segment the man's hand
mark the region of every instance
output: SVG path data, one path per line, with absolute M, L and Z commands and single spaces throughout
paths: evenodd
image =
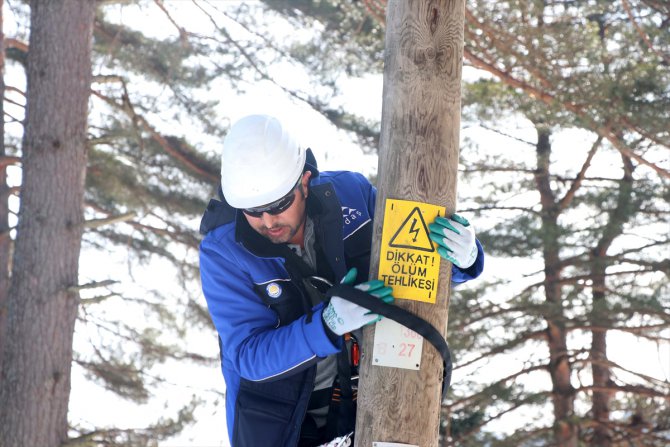
M 383 317 L 379 315 L 371 312 L 367 309 L 337 296 L 333 296 L 321 315 L 324 323 L 331 331 L 337 335 L 342 335 L 346 333 L 360 328 L 367 324 L 375 323 Z M 392 287 L 384 287 L 384 282 L 380 280 L 373 280 L 356 285 L 355 288 L 368 293 L 378 298 L 387 303 L 391 303 L 395 300 L 392 294 Z M 340 283 L 352 285 L 356 277 L 356 269 L 351 269 Z
M 467 220 L 457 214 L 453 214 L 450 218 L 437 217 L 433 223 L 429 224 L 430 233 L 429 238 L 438 245 L 437 250 L 440 255 L 462 269 L 466 269 L 473 265 L 477 257 L 478 252 L 475 241 L 476 239 L 474 230 Z

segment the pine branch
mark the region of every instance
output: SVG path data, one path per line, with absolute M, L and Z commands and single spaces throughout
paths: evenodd
M 160 228 L 148 225 L 132 220 L 136 217 L 136 213 L 127 213 L 121 216 L 127 216 L 132 214 L 129 219 L 121 219 L 117 217 L 110 217 L 91 220 L 94 221 L 100 221 L 104 223 L 123 223 L 140 230 L 144 230 L 157 235 L 166 236 L 175 242 L 180 243 L 192 248 L 196 248 L 199 244 L 199 240 L 190 229 L 184 230 L 174 230 L 175 222 L 169 222 L 155 213 L 151 212 L 146 215 L 154 217 L 163 222 L 167 228 Z M 87 201 L 86 205 L 97 212 L 108 216 L 112 216 L 112 213 L 93 203 Z M 89 228 L 96 229 L 104 225 L 94 225 Z
M 662 140 L 653 135 L 649 134 L 646 130 L 643 129 L 631 122 L 628 117 L 624 116 L 620 116 L 619 118 L 622 124 L 626 127 L 632 129 L 643 137 L 647 139 L 653 143 L 659 146 L 665 146 L 665 148 L 670 148 L 670 139 Z
M 192 352 L 184 351 L 172 345 L 165 345 L 155 344 L 151 346 L 141 343 L 144 337 L 143 333 L 126 324 L 117 324 L 121 327 L 114 328 L 109 326 L 110 322 L 97 318 L 92 317 L 86 313 L 77 317 L 81 322 L 93 324 L 96 327 L 124 341 L 142 346 L 144 354 L 150 353 L 159 357 L 164 357 L 173 359 L 178 361 L 185 360 L 189 360 L 204 364 L 210 364 L 217 359 L 208 357 Z M 143 299 L 136 299 L 117 295 L 127 302 L 132 302 L 151 307 L 160 307 L 164 305 L 158 303 L 153 303 Z M 89 339 L 92 346 L 97 349 L 94 341 Z M 104 360 L 101 352 L 99 357 Z M 144 371 L 138 371 L 139 373 L 144 374 Z M 150 377 L 157 379 L 157 377 L 151 376 Z
M 101 320 L 89 318 L 80 319 L 124 341 L 138 346 L 144 356 L 150 355 L 161 360 L 170 359 L 181 362 L 186 360 L 203 365 L 214 365 L 217 361 L 217 357 L 209 357 L 193 352 L 186 351 L 171 345 L 152 344 L 143 342 L 144 335 L 125 324 L 123 328 L 127 334 L 111 327 Z M 219 395 L 223 395 L 218 389 L 204 388 L 173 383 L 163 377 L 149 373 L 146 367 L 137 368 L 128 364 L 115 364 L 114 368 L 123 375 L 123 368 L 127 369 L 127 377 L 133 376 L 142 377 L 141 382 L 142 388 L 146 379 L 150 379 L 154 383 L 161 383 L 181 388 L 186 387 Z M 89 338 L 89 343 L 99 359 L 99 364 L 75 358 L 76 363 L 87 369 L 93 369 L 110 362 L 104 355 L 93 340 Z M 132 380 L 127 380 L 124 386 L 128 391 L 135 387 L 139 384 L 132 385 Z M 140 390 L 140 397 L 145 396 L 145 392 Z M 121 395 L 132 396 L 127 391 Z M 112 376 L 113 371 L 109 371 Z
M 445 406 L 452 409 L 452 411 L 461 408 L 467 408 L 468 405 L 472 405 L 480 396 L 486 396 L 489 391 L 507 383 L 520 377 L 534 372 L 548 369 L 548 365 L 546 363 L 542 363 L 528 367 L 502 378 L 496 379 L 496 381 L 487 385 L 486 387 L 475 393 L 458 400 L 452 402 Z
M 642 373 L 625 368 L 619 364 L 611 360 L 605 359 L 597 359 L 590 358 L 586 359 L 574 360 L 573 363 L 580 363 L 585 365 L 590 364 L 595 364 L 607 367 L 614 370 L 619 370 L 636 377 L 647 383 L 652 384 L 657 387 L 665 389 L 664 394 L 670 398 L 670 384 L 664 380 L 660 380 Z M 612 383 L 613 386 L 623 386 L 613 382 Z M 636 387 L 640 385 L 630 385 Z
M 531 429 L 524 429 L 516 430 L 514 434 L 511 437 L 511 442 L 507 445 L 515 447 L 529 445 L 542 445 L 542 443 L 535 442 L 527 444 L 525 441 L 531 440 L 534 438 L 551 431 L 553 427 L 547 426 Z M 552 447 L 558 447 L 557 445 Z
M 15 166 L 20 164 L 21 162 L 21 158 L 19 157 L 12 156 L 8 156 L 4 155 L 6 156 L 0 156 L 0 168 L 5 168 L 8 166 Z
M 27 97 L 26 96 L 25 92 L 17 87 L 9 85 L 6 85 L 5 88 L 5 92 L 9 91 L 17 93 L 25 99 Z
M 577 275 L 569 277 L 561 277 L 553 280 L 547 281 L 544 280 L 525 287 L 521 293 L 524 294 L 528 293 L 533 290 L 548 284 L 557 285 L 571 285 L 580 286 L 585 288 L 590 286 L 584 284 L 580 284 L 584 281 L 593 279 L 594 274 L 585 274 L 583 275 Z M 645 269 L 629 270 L 607 273 L 606 276 L 612 277 L 616 276 L 637 275 L 654 272 L 655 270 L 651 268 L 647 268 Z
M 662 306 L 659 302 L 657 306 L 661 308 L 660 312 L 657 307 L 646 307 L 643 305 L 633 302 L 631 307 L 625 309 L 632 313 L 643 313 L 650 315 L 662 316 L 662 318 L 666 318 L 670 313 L 670 307 L 666 306 Z M 622 298 L 622 302 L 631 303 L 631 297 L 629 293 L 624 293 L 618 288 L 613 288 L 609 287 L 605 289 L 610 296 Z M 643 297 L 637 297 L 638 300 Z M 654 301 L 653 304 L 657 304 Z
M 628 0 L 622 0 L 622 4 L 633 26 L 640 37 L 647 47 L 663 61 L 665 62 L 666 66 L 670 64 L 670 57 L 662 53 L 654 47 L 649 37 L 640 26 L 633 14 Z
M 178 31 L 181 41 L 183 46 L 188 47 L 189 45 L 188 38 L 188 34 L 186 30 L 177 23 L 165 6 L 163 0 L 154 0 L 154 2 L 158 7 L 164 13 L 167 18 Z
M 5 111 L 4 112 L 4 116 L 8 117 L 10 119 L 7 121 L 5 121 L 5 124 L 10 123 L 17 123 L 23 126 L 23 120 L 16 117 L 9 113 Z
M 365 8 L 372 17 L 379 22 L 383 24 L 385 23 L 385 16 L 386 0 L 363 0 Z
M 593 251 L 593 255 L 597 258 L 605 256 L 609 248 L 615 239 L 623 233 L 623 226 L 631 217 L 629 210 L 633 188 L 632 165 L 630 158 L 622 155 L 622 159 L 624 167 L 624 172 L 623 177 L 620 181 L 617 197 L 616 205 L 608 214 L 607 222 Z M 600 264 L 596 263 L 597 273 L 604 272 L 604 267 Z
M 8 37 L 4 37 L 3 40 L 5 49 L 15 49 L 23 53 L 27 54 L 29 50 L 28 43 L 15 38 Z
M 465 329 L 466 326 L 470 326 L 477 323 L 486 321 L 494 318 L 516 313 L 522 316 L 534 313 L 540 313 L 541 306 L 525 305 L 505 308 L 495 305 L 485 309 L 480 307 L 476 310 L 469 313 L 463 320 L 463 324 L 454 326 L 451 321 L 449 324 L 449 331 L 451 332 L 455 330 L 458 331 Z
M 670 259 L 666 259 L 659 261 L 648 261 L 630 258 L 628 258 L 621 256 L 615 256 L 616 260 L 621 263 L 625 263 L 647 267 L 647 270 L 657 271 L 665 273 L 666 275 L 670 275 Z M 664 243 L 654 244 L 651 246 L 662 245 L 666 245 L 669 243 L 665 242 Z
M 610 386 L 584 386 L 575 388 L 575 392 L 586 392 L 590 391 L 610 393 L 620 392 L 655 398 L 661 398 L 670 402 L 670 394 L 667 392 L 661 392 L 641 386 L 629 385 L 614 385 Z
M 577 117 L 589 124 L 590 129 L 609 141 L 618 150 L 623 154 L 652 169 L 658 173 L 661 177 L 670 178 L 670 170 L 664 169 L 633 152 L 620 137 L 611 130 L 611 126 L 604 126 L 597 124 L 579 105 L 566 101 L 559 101 L 552 95 L 516 78 L 509 73 L 502 70 L 493 64 L 482 59 L 465 48 L 464 55 L 473 65 L 494 75 L 510 86 L 521 89 L 533 98 L 538 99 L 549 105 L 553 105 L 560 104 L 566 109 L 572 112 Z
M 632 446 L 666 447 L 670 434 L 670 429 L 667 425 L 663 427 L 654 426 L 648 423 L 635 421 L 635 413 L 631 418 L 631 423 L 617 423 L 613 421 L 609 421 L 606 426 L 612 429 L 618 436 L 612 436 L 613 445 Z M 649 441 L 655 441 L 659 442 L 656 444 L 650 444 Z
M 258 61 L 250 55 L 248 51 L 235 39 L 232 38 L 226 29 L 221 27 L 210 13 L 206 11 L 194 0 L 194 4 L 207 16 L 209 20 L 226 39 L 226 43 L 233 46 L 237 49 L 253 70 L 261 79 L 269 82 L 278 87 L 291 96 L 301 101 L 309 103 L 304 97 L 300 96 L 297 92 L 289 90 L 278 83 L 266 72 L 260 68 Z M 275 49 L 274 44 L 268 42 L 266 37 L 260 35 L 250 30 L 242 24 L 236 21 L 241 26 L 247 31 L 252 33 L 258 37 L 261 37 L 264 41 Z M 228 15 L 225 16 L 230 18 Z
M 218 173 L 214 173 L 199 166 L 198 161 L 191 158 L 177 148 L 173 147 L 164 136 L 154 129 L 154 127 L 141 115 L 135 112 L 133 107 L 127 95 L 123 99 L 123 103 L 121 104 L 98 91 L 92 90 L 92 94 L 101 99 L 106 103 L 118 110 L 125 112 L 132 121 L 138 123 L 143 127 L 168 155 L 182 163 L 187 169 L 202 179 L 212 184 L 218 184 L 220 179 Z M 123 83 L 125 86 L 125 79 Z
M 153 226 L 143 224 L 136 222 L 132 222 L 131 225 L 136 228 L 149 231 L 155 234 L 158 234 L 169 237 L 172 241 L 181 243 L 193 249 L 197 249 L 201 241 L 195 236 L 195 232 L 191 231 L 174 231 L 157 228 Z
M 483 427 L 511 412 L 534 402 L 538 397 L 549 396 L 553 393 L 549 391 L 539 392 L 533 393 L 524 398 L 514 402 L 514 404 L 492 416 L 488 418 L 481 423 L 474 426 L 469 430 L 464 432 L 459 438 L 468 437 L 478 433 Z
M 508 211 L 521 211 L 539 216 L 541 215 L 541 212 L 528 207 L 506 206 L 489 205 L 485 206 L 479 206 L 475 209 L 476 208 L 468 209 L 463 209 L 459 211 L 478 211 L 476 212 L 483 211 L 499 210 Z
M 641 260 L 624 257 L 625 255 L 630 254 L 643 252 L 653 247 L 670 244 L 670 240 L 665 240 L 661 241 L 655 241 L 645 245 L 623 250 L 617 254 L 600 257 L 599 260 L 609 265 L 613 265 L 616 263 L 628 263 L 641 265 L 645 266 L 654 267 L 658 270 L 665 271 L 670 260 L 664 260 L 657 262 L 646 262 Z M 588 265 L 592 260 L 590 257 L 590 253 L 586 252 L 561 260 L 559 267 L 564 268 L 570 266 Z
M 211 1 L 203 1 L 216 11 L 231 21 L 234 22 L 252 36 L 254 36 L 262 41 L 265 48 L 269 48 L 286 59 L 292 59 L 291 55 L 275 44 L 275 41 L 269 39 L 267 35 L 263 34 L 241 22 L 225 11 L 220 9 L 212 4 Z M 223 32 L 223 28 L 220 27 L 218 23 L 211 14 L 204 9 L 200 4 L 201 0 L 191 0 L 196 7 L 206 16 L 215 28 L 221 32 Z M 193 33 L 190 34 L 203 38 L 209 38 Z
M 23 109 L 25 109 L 25 104 L 23 104 L 13 100 L 5 95 L 4 97 L 4 101 L 11 104 Z M 10 113 L 5 113 L 9 116 L 12 116 L 8 114 Z
M 111 280 L 105 280 L 101 281 L 97 281 L 76 286 L 72 286 L 67 289 L 70 292 L 79 292 L 85 290 L 97 288 L 110 286 L 119 283 L 119 281 Z
M 108 225 L 112 225 L 123 222 L 127 223 L 136 217 L 136 212 L 130 212 L 119 215 L 103 218 L 86 220 L 83 224 L 84 228 L 91 229 L 96 229 Z
M 360 140 L 365 141 L 371 138 L 375 144 L 378 139 L 377 135 L 362 126 L 358 126 L 352 125 L 345 119 L 348 115 L 341 110 L 329 109 L 326 104 L 316 98 L 298 90 L 291 89 L 279 83 L 264 70 L 261 67 L 260 63 L 237 40 L 233 39 L 226 29 L 221 27 L 212 16 L 195 0 L 193 0 L 194 4 L 207 16 L 209 20 L 219 31 L 226 39 L 225 45 L 231 45 L 239 51 L 242 56 L 260 79 L 268 82 L 280 89 L 286 94 L 300 102 L 305 104 L 321 115 L 337 128 L 349 132 L 353 132 Z M 280 49 L 271 41 L 267 37 L 260 34 L 226 14 L 222 12 L 225 16 L 234 21 L 248 32 L 263 40 L 266 47 L 271 48 L 279 54 L 289 60 L 293 59 L 290 55 Z M 219 68 L 222 69 L 219 65 L 212 61 L 210 62 Z
M 608 182 L 615 183 L 620 181 L 620 178 L 605 177 L 589 176 L 585 176 L 583 181 L 596 182 Z M 558 181 L 567 183 L 568 182 L 573 182 L 575 179 L 575 177 L 565 177 L 561 175 L 555 174 L 551 177 Z
M 530 340 L 539 339 L 544 339 L 546 336 L 546 331 L 542 330 L 543 331 L 530 331 L 518 334 L 515 338 L 497 346 L 482 354 L 468 361 L 454 365 L 454 371 L 471 365 L 491 356 L 502 353 L 515 348 Z
M 563 198 L 558 201 L 558 206 L 559 210 L 565 210 L 572 202 L 578 189 L 581 185 L 585 178 L 586 171 L 587 171 L 595 154 L 600 146 L 602 141 L 602 136 L 598 136 L 596 140 L 589 151 L 580 171 L 574 180 L 570 188 L 566 193 Z
M 543 53 L 535 53 L 531 55 L 522 54 L 515 50 L 516 47 L 529 48 L 529 45 L 519 39 L 517 35 L 505 32 L 502 28 L 494 29 L 484 22 L 478 20 L 476 16 L 466 6 L 465 11 L 465 20 L 468 25 L 474 25 L 475 28 L 482 31 L 488 37 L 489 41 L 496 43 L 496 48 L 502 48 L 505 53 L 518 60 L 522 61 L 529 57 L 533 58 L 533 65 L 524 67 L 539 83 L 545 90 L 549 90 L 555 86 L 555 83 L 545 77 L 537 67 L 542 67 L 548 70 L 554 71 L 554 77 L 559 77 L 555 70 L 555 64 L 545 58 Z M 481 37 L 472 35 L 468 42 L 473 42 L 482 46 L 482 41 Z
M 92 78 L 92 82 L 95 83 L 101 84 L 110 83 L 120 83 L 124 82 L 124 78 L 118 75 L 94 75 Z
M 486 125 L 480 122 L 478 126 L 482 128 L 497 134 L 516 141 L 528 146 L 535 147 L 535 143 L 523 139 L 509 134 L 510 133 L 503 132 L 499 130 L 492 127 Z
M 98 296 L 91 298 L 80 299 L 80 304 L 84 306 L 85 306 L 93 304 L 98 304 L 107 300 L 111 298 L 120 296 L 120 295 L 116 293 L 112 293 L 110 294 Z
M 459 169 L 459 172 L 465 174 L 485 173 L 498 172 L 509 172 L 534 175 L 535 170 L 530 169 L 526 169 L 511 167 L 485 167 L 481 166 L 471 168 Z M 527 209 L 526 207 L 521 209 Z
M 651 335 L 647 332 L 660 331 L 667 328 L 670 321 L 670 315 L 665 314 L 666 322 L 653 325 L 647 325 L 635 327 L 623 326 L 607 326 L 583 324 L 571 325 L 565 329 L 572 331 L 580 330 L 589 331 L 616 331 L 635 335 L 640 338 L 642 338 L 659 343 L 665 343 L 670 342 L 670 337 L 656 336 Z
M 89 447 L 93 445 L 113 447 L 142 446 L 157 445 L 157 441 L 164 440 L 182 431 L 185 425 L 192 423 L 194 419 L 193 413 L 200 400 L 193 398 L 191 402 L 182 407 L 174 418 L 166 419 L 162 417 L 148 427 L 119 429 L 115 428 L 100 428 L 88 431 L 81 431 L 71 426 L 71 429 L 81 434 L 77 437 L 73 437 L 62 443 L 63 447 Z
M 531 85 L 514 77 L 508 72 L 504 71 L 492 63 L 486 61 L 473 53 L 466 47 L 464 50 L 464 57 L 476 68 L 478 68 L 488 72 L 496 76 L 508 85 L 522 90 L 527 93 L 533 98 L 539 99 L 548 104 L 552 104 L 555 100 L 554 96 Z

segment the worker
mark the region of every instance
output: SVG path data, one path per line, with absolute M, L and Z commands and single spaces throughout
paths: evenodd
M 276 118 L 265 115 L 251 115 L 238 120 L 229 130 L 223 143 L 219 200 L 211 200 L 203 217 L 200 230 L 205 236 L 200 247 L 200 266 L 203 291 L 212 320 L 219 336 L 222 372 L 226 383 L 226 413 L 228 433 L 233 447 L 313 447 L 352 432 L 355 424 L 356 377 L 359 329 L 382 318 L 338 295 L 326 300 L 324 293 L 333 285 L 345 282 L 386 302 L 393 302 L 392 290 L 379 280 L 368 281 L 376 190 L 363 175 L 349 171 L 319 172 L 312 151 L 299 143 L 291 132 Z M 431 225 L 431 238 L 437 245 L 439 254 L 453 263 L 452 280 L 456 284 L 477 277 L 483 269 L 484 254 L 472 226 L 462 217 L 454 215 L 450 218 L 438 218 Z

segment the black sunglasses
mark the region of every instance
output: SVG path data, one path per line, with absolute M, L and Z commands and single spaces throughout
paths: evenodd
M 256 218 L 261 217 L 263 213 L 267 213 L 271 215 L 278 215 L 285 211 L 292 205 L 295 200 L 296 194 L 296 189 L 302 179 L 302 175 L 296 184 L 288 194 L 277 200 L 266 205 L 259 207 L 248 208 L 241 210 L 247 215 Z

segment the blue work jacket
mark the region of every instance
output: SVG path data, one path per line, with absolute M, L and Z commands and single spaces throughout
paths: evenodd
M 201 224 L 201 232 L 206 234 L 200 246 L 200 266 L 203 291 L 211 317 L 220 339 L 223 375 L 226 383 L 226 412 L 228 432 L 233 447 L 260 446 L 294 447 L 298 444 L 300 431 L 312 390 L 318 361 L 341 350 L 342 340 L 333 341 L 323 326 L 321 316 L 324 304 L 310 301 L 301 282 L 300 273 L 291 264 L 287 244 L 273 244 L 250 228 L 241 212 L 233 209 L 223 201 L 211 200 Z M 307 211 L 314 224 L 316 243 L 322 268 L 318 274 L 338 283 L 350 268 L 357 267 L 360 281 L 368 280 L 368 273 L 376 190 L 363 175 L 344 171 L 319 173 L 314 167 L 307 202 Z M 479 254 L 474 265 L 465 270 L 453 267 L 452 282 L 461 283 L 478 276 L 483 269 L 484 253 L 478 241 Z

